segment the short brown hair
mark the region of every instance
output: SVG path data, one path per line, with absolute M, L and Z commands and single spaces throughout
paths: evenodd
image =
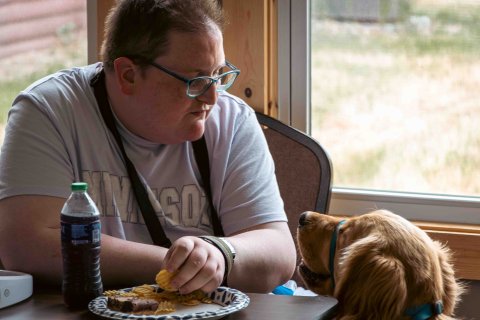
M 170 31 L 191 32 L 203 32 L 209 29 L 213 23 L 223 31 L 225 21 L 219 0 L 117 0 L 117 4 L 110 11 L 105 22 L 105 30 L 101 53 L 102 58 L 105 68 L 113 70 L 113 62 L 116 58 L 124 56 L 131 57 L 142 57 L 143 62 L 150 61 L 168 50 L 168 35 Z

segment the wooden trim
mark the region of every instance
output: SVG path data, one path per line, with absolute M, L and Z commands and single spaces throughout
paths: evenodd
M 265 112 L 268 107 L 269 85 L 269 72 L 269 35 L 268 12 L 270 0 L 223 0 L 222 3 L 227 20 L 227 25 L 224 32 L 224 44 L 225 54 L 228 60 L 241 69 L 241 73 L 234 86 L 228 91 L 244 100 L 257 111 Z
M 100 60 L 101 59 L 100 54 L 101 46 L 103 41 L 104 35 L 105 18 L 106 18 L 111 7 L 113 7 L 115 3 L 115 0 L 102 0 L 100 1 L 96 1 L 97 7 L 97 44 L 96 44 L 98 60 Z
M 243 99 L 257 111 L 276 117 L 278 113 L 278 71 L 277 18 L 277 0 L 221 0 L 228 23 L 224 33 L 224 45 L 226 57 L 243 71 L 236 83 L 229 91 Z M 247 96 L 249 91 L 252 96 Z
M 480 234 L 480 225 L 464 224 L 457 224 L 445 223 L 425 221 L 414 221 L 415 224 L 424 230 L 428 230 L 444 232 L 464 233 L 471 234 Z M 480 252 L 480 246 L 479 249 Z
M 268 18 L 268 50 L 267 54 L 268 68 L 268 75 L 267 86 L 268 90 L 267 99 L 267 105 L 265 108 L 265 113 L 275 118 L 278 118 L 278 35 L 278 2 L 273 0 L 269 0 L 267 4 Z

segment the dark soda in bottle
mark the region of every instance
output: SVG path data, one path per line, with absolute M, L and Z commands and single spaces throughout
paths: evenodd
M 76 182 L 71 185 L 71 194 L 63 206 L 61 213 L 61 236 L 63 263 L 63 274 L 62 291 L 65 304 L 70 308 L 78 309 L 85 308 L 91 300 L 102 294 L 103 288 L 100 270 L 100 247 L 101 229 L 99 212 L 95 204 L 87 192 L 88 184 L 83 182 Z

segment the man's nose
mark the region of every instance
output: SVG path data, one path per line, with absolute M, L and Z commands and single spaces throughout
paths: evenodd
M 218 96 L 218 92 L 216 91 L 217 85 L 216 87 L 216 83 L 213 83 L 204 93 L 196 98 L 198 100 L 208 105 L 213 105 L 217 102 Z

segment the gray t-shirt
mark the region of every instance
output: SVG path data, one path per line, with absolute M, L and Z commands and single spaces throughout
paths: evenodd
M 91 78 L 97 73 L 99 64 L 65 70 L 46 77 L 32 84 L 16 98 L 10 111 L 0 158 L 0 199 L 18 195 L 42 195 L 66 198 L 70 193 L 70 184 L 75 181 L 86 181 L 89 185 L 89 193 L 99 208 L 102 217 L 102 232 L 120 238 L 139 242 L 152 243 L 136 202 L 127 172 L 118 146 L 102 119 L 90 83 Z M 242 100 L 227 93 L 221 93 L 206 122 L 205 135 L 210 161 L 212 197 L 226 235 L 263 223 L 287 220 L 275 176 L 273 162 L 264 137 L 253 110 Z M 167 145 L 150 142 L 128 131 L 117 119 L 117 125 L 128 156 L 135 166 L 147 188 L 152 203 L 168 237 L 173 241 L 184 235 L 213 234 L 208 202 L 194 156 L 191 143 Z

